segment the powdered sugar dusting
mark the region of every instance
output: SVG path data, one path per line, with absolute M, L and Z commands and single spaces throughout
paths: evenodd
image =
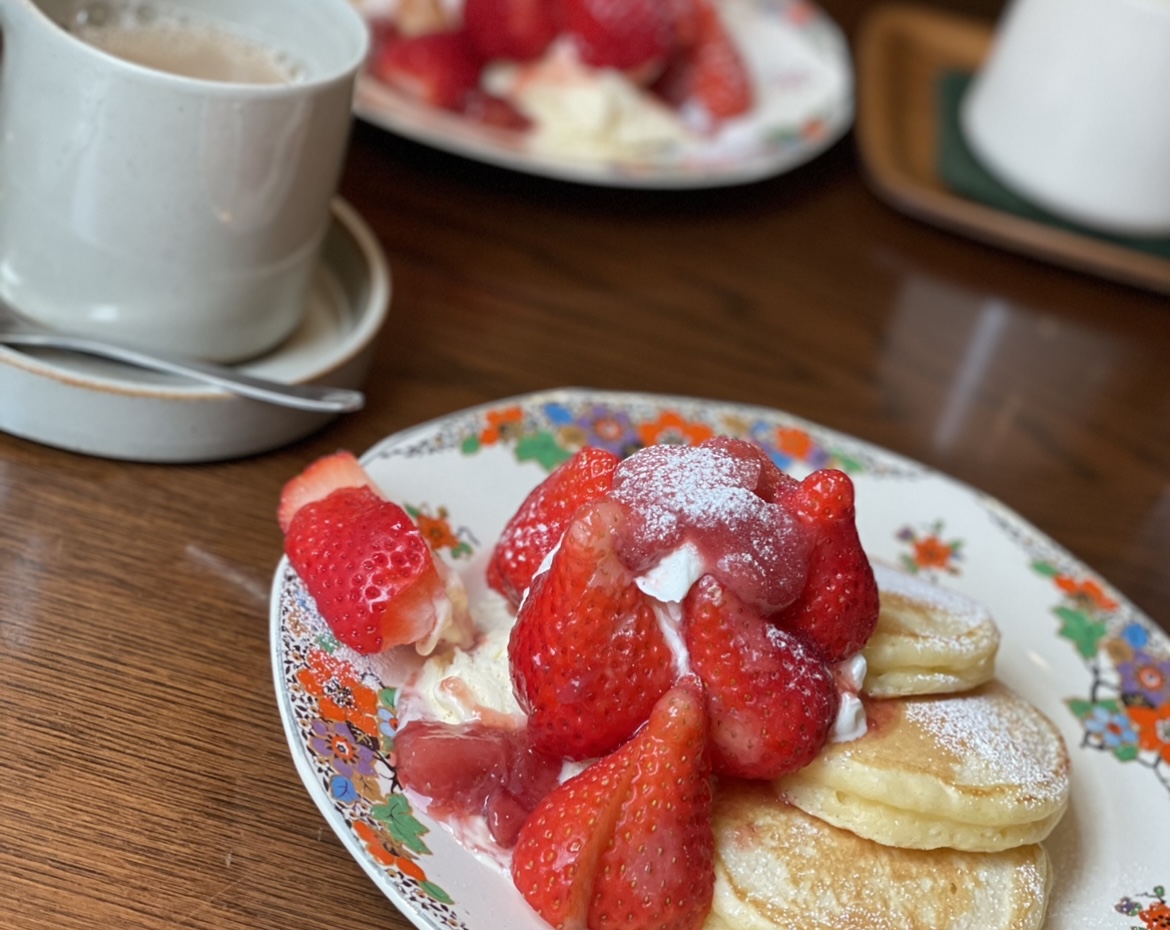
M 905 711 L 906 719 L 930 734 L 938 744 L 959 760 L 958 776 L 976 784 L 995 783 L 1020 787 L 1026 796 L 1019 799 L 1023 806 L 1045 810 L 1064 800 L 1068 790 L 1068 756 L 1058 731 L 1039 711 L 1002 686 L 995 686 L 981 692 L 949 698 L 908 702 Z
M 723 446 L 651 446 L 626 459 L 616 470 L 611 496 L 627 510 L 627 528 L 618 541 L 618 552 L 624 563 L 639 574 L 654 566 L 662 556 L 688 542 L 700 552 L 711 573 L 744 600 L 772 613 L 795 600 L 805 582 L 811 543 L 802 524 L 782 506 L 765 500 L 756 491 L 761 479 L 762 464 L 757 458 L 737 456 Z

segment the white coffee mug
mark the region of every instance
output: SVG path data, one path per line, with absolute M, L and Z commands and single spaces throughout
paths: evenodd
M 977 158 L 1008 187 L 1057 216 L 1108 232 L 1135 235 L 1170 234 L 1170 0 L 1012 0 L 997 26 L 991 52 L 974 79 L 960 109 L 960 123 L 966 139 Z
M 368 28 L 347 0 L 0 0 L 0 295 L 29 317 L 50 326 L 156 349 L 230 362 L 261 354 L 292 333 L 302 315 L 308 286 L 331 215 L 330 210 L 349 138 L 354 77 L 367 52 Z M 222 74 L 210 60 L 190 63 L 197 78 L 135 63 L 152 58 L 167 68 L 175 50 L 203 46 L 211 58 L 237 57 L 241 48 L 264 59 L 274 75 Z

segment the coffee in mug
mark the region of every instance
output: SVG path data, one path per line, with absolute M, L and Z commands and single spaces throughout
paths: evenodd
M 235 363 L 273 349 L 295 330 L 304 315 L 305 301 L 328 227 L 352 121 L 353 82 L 368 50 L 368 27 L 349 0 L 0 0 L 0 204 L 0 296 L 30 318 L 51 327 L 155 350 Z
M 292 84 L 304 78 L 304 69 L 286 53 L 235 33 L 221 24 L 163 4 L 152 3 L 102 2 L 83 3 L 71 10 L 61 24 L 66 30 L 88 44 L 128 62 L 179 76 L 218 82 L 254 84 Z

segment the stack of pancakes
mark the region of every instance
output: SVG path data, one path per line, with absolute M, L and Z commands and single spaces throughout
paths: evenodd
M 1041 712 L 993 677 L 999 634 L 992 619 L 980 605 L 914 577 L 875 565 L 882 605 L 877 630 L 864 651 L 870 669 L 862 695 L 867 712 L 868 732 L 856 741 L 829 744 L 811 765 L 772 784 L 723 781 L 717 786 L 714 821 L 717 876 L 714 905 L 703 930 L 868 930 L 872 928 L 1030 930 L 1042 926 L 1051 885 L 1050 861 L 1041 843 L 1065 813 L 1069 792 L 1069 758 L 1061 734 Z

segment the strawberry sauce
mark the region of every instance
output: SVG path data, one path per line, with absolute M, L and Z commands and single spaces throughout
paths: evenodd
M 627 510 L 627 523 L 617 542 L 618 555 L 634 573 L 644 572 L 684 544 L 692 546 L 700 555 L 704 568 L 744 600 L 764 613 L 773 613 L 794 601 L 805 585 L 812 542 L 805 527 L 787 508 L 771 500 L 784 476 L 760 451 L 747 442 L 723 439 L 692 447 L 662 445 L 645 448 L 620 464 L 615 474 L 611 496 Z
M 557 786 L 562 761 L 531 747 L 526 730 L 488 725 L 477 721 L 455 724 L 419 719 L 407 724 L 396 736 L 397 774 L 404 786 L 429 799 L 428 813 L 441 819 L 484 816 L 492 839 L 506 849 L 514 845 L 520 827 L 539 801 Z

